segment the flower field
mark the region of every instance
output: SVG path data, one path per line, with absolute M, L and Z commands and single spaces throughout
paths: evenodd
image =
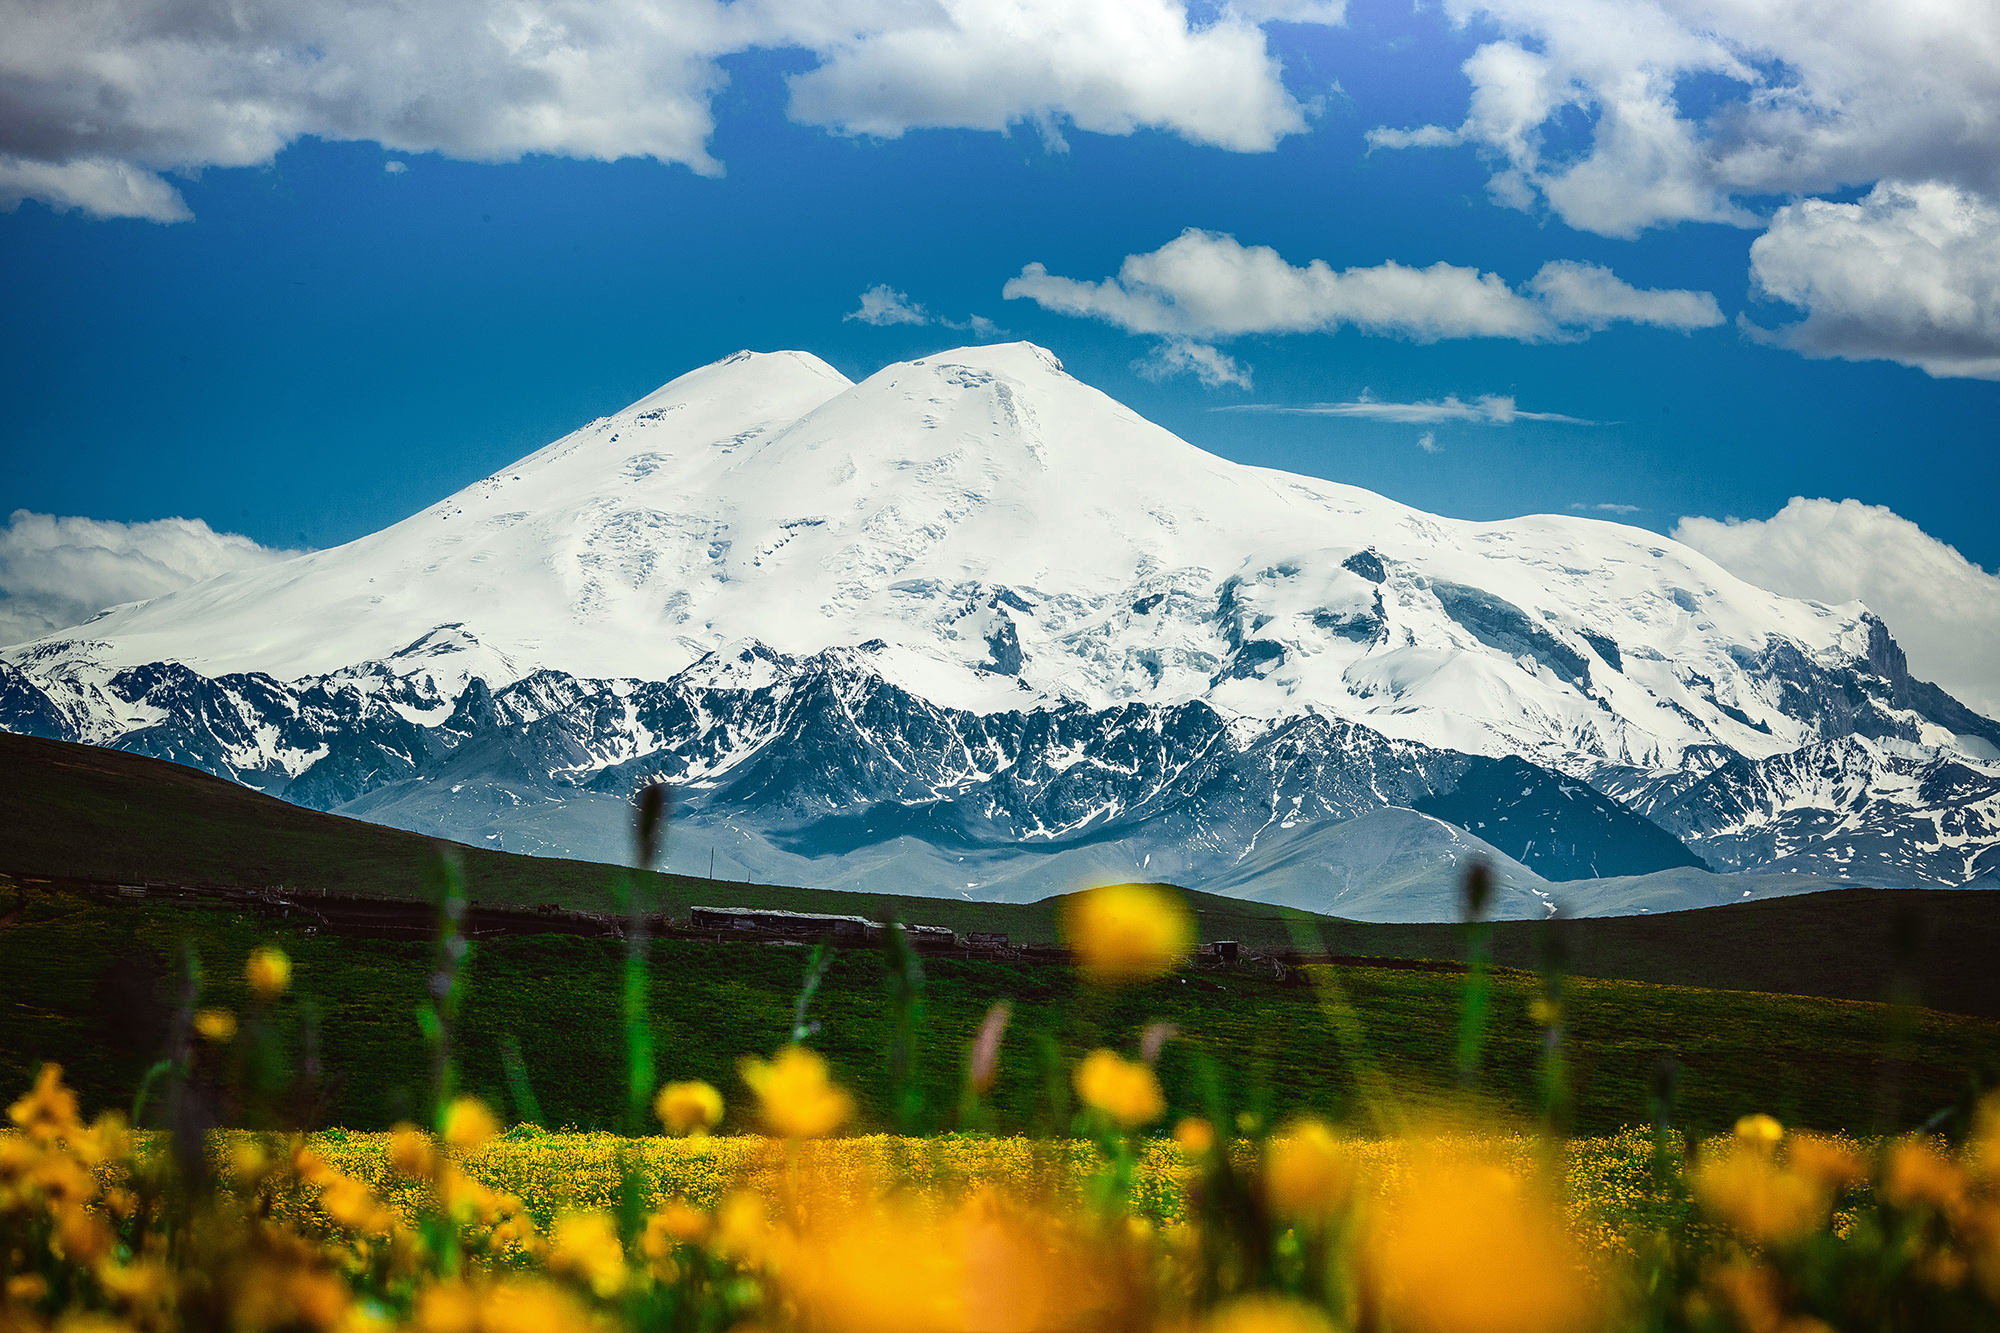
M 1856 1136 L 1792 1129 L 1752 1105 L 1724 1133 L 1692 1133 L 1676 1119 L 1678 1067 L 1657 1062 L 1636 1124 L 1609 1135 L 1569 1133 L 1576 1074 L 1568 1033 L 1577 996 L 1559 972 L 1497 980 L 1484 964 L 1478 877 L 1467 882 L 1469 968 L 1449 979 L 1460 1003 L 1447 1051 L 1457 1092 L 1398 1078 L 1392 1038 L 1370 1035 L 1335 969 L 1302 968 L 1290 1041 L 1314 1023 L 1338 1066 L 1297 1069 L 1294 1103 L 1238 1094 L 1213 1055 L 1166 1018 L 1129 1019 L 1174 993 L 1193 937 L 1176 894 L 1153 885 L 1078 894 L 1064 925 L 1084 988 L 1069 995 L 1073 1026 L 1106 1040 L 1074 1056 L 1048 1034 L 1014 1034 L 1014 1002 L 995 998 L 965 1040 L 949 1087 L 926 1065 L 926 973 L 897 928 L 886 931 L 876 1004 L 878 1090 L 863 1102 L 822 1047 L 832 954 L 810 952 L 780 1042 L 737 1052 L 728 1090 L 680 1062 L 681 1047 L 659 1045 L 644 932 L 627 939 L 617 1010 L 598 1015 L 623 1050 L 615 1084 L 626 1132 L 549 1131 L 518 1045 L 502 1050 L 509 1126 L 491 1096 L 459 1086 L 471 950 L 456 929 L 465 907 L 447 868 L 415 1037 L 431 1076 L 426 1112 L 384 1132 L 302 1128 L 302 1088 L 333 1079 L 311 1026 L 284 1022 L 309 969 L 273 943 L 249 948 L 226 984 L 211 984 L 190 950 L 162 1056 L 136 1085 L 129 1110 L 85 1114 L 59 1063 L 41 1062 L 0 1136 L 0 1331 L 7 1333 L 387 1333 L 672 1330 L 694 1333 L 894 1333 L 898 1330 L 1132 1330 L 1137 1333 L 1572 1333 L 1621 1329 L 1730 1333 L 2000 1329 L 2000 1095 L 1966 1096 L 1919 1132 Z M 995 1133 L 996 1104 L 1009 1085 L 1039 1130 Z M 1492 1037 L 1507 996 L 1536 1039 L 1513 1047 Z M 956 1132 L 872 1133 L 870 1121 L 939 1121 Z M 1504 1072 L 1511 1099 L 1487 1095 Z

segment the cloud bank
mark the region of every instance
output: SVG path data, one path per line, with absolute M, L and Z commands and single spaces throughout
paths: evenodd
M 1499 202 L 1529 208 L 1539 200 L 1571 226 L 1619 238 L 1684 220 L 1753 226 L 1760 220 L 1742 201 L 1758 196 L 1811 194 L 1881 181 L 1936 182 L 1990 197 L 2000 194 L 2000 14 L 1988 0 L 1941 0 L 1887 10 L 1866 0 L 1829 0 L 1804 7 L 1786 0 L 1446 0 L 1453 21 L 1499 29 L 1500 37 L 1479 47 L 1461 68 L 1472 85 L 1468 113 L 1458 126 L 1380 127 L 1369 138 L 1378 149 L 1476 145 L 1496 166 L 1488 188 Z
M 1774 340 L 1808 356 L 1892 360 L 1940 376 L 2000 379 L 2000 207 L 1953 186 L 1884 183 L 1855 205 L 1807 199 L 1778 209 L 1769 230 L 1751 245 L 1751 277 L 1760 293 L 1806 310 L 1806 319 L 1776 332 Z
M 0 645 L 17 643 L 84 622 L 103 609 L 127 602 L 160 596 L 212 576 L 289 559 L 300 552 L 268 548 L 240 535 L 214 532 L 204 521 L 172 518 L 130 524 L 77 517 L 56 517 L 17 509 L 0 532 Z
M 1858 599 L 1883 618 L 1906 653 L 1912 674 L 1935 682 L 1970 707 L 2000 719 L 2000 580 L 1886 507 L 1797 497 L 1770 520 L 1683 518 L 1671 534 L 1745 580 L 1782 594 L 1836 604 Z
M 1041 263 L 1032 263 L 1002 288 L 1004 299 L 1026 299 L 1057 313 L 1100 320 L 1130 332 L 1165 338 L 1165 358 L 1194 365 L 1197 356 L 1221 357 L 1207 342 L 1255 334 L 1290 334 L 1351 328 L 1425 343 L 1454 338 L 1490 337 L 1535 342 L 1571 341 L 1620 321 L 1687 331 L 1724 322 L 1714 297 L 1706 292 L 1634 289 L 1603 267 L 1566 261 L 1548 263 L 1518 292 L 1496 274 L 1440 262 L 1421 269 L 1393 262 L 1336 271 L 1322 259 L 1294 267 L 1269 246 L 1243 246 L 1230 235 L 1191 229 L 1154 252 L 1127 256 L 1116 275 L 1096 282 L 1051 275 Z
M 645 156 L 714 176 L 723 166 L 709 153 L 714 98 L 729 82 L 721 58 L 758 48 L 805 50 L 818 65 L 789 78 L 792 119 L 847 134 L 895 137 L 915 128 L 1036 129 L 1057 148 L 1066 126 L 1115 135 L 1148 127 L 1233 151 L 1264 151 L 1307 127 L 1307 109 L 1287 92 L 1259 24 L 1272 19 L 1338 24 L 1340 3 L 1236 4 L 1198 23 L 1176 0 L 1019 0 L 1003 5 L 980 0 L 443 0 L 412 6 L 393 0 L 243 0 L 221 7 L 162 0 L 0 0 L 0 103 L 0 209 L 31 199 L 97 216 L 183 221 L 192 215 L 165 173 L 266 164 L 299 136 L 378 142 L 390 150 L 500 163 L 534 152 L 597 160 Z

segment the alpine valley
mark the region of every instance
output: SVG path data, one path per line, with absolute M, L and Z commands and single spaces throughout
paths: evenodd
M 1643 529 L 1559 515 L 1478 524 L 1437 517 L 1345 485 L 1235 464 L 1202 452 L 1075 379 L 1045 350 L 1019 343 L 969 348 L 888 367 L 857 385 L 808 353 L 738 354 L 692 372 L 385 531 L 281 564 L 219 577 L 0 653 L 0 728 L 142 752 L 191 765 L 313 808 L 516 851 L 619 860 L 627 846 L 631 792 L 656 777 L 680 789 L 670 868 L 724 878 L 1021 901 L 1103 880 L 1153 879 L 1370 920 L 1435 920 L 1455 914 L 1453 867 L 1481 854 L 1500 872 L 1499 916 L 1654 911 L 1825 887 L 2000 884 L 2000 725 L 1911 674 L 1884 621 L 1866 609 L 1787 599 L 1741 582 L 1698 553 Z

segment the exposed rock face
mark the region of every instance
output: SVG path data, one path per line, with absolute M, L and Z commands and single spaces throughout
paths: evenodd
M 1526 905 L 1539 883 L 1685 866 L 1807 868 L 1909 883 L 1960 884 L 1994 873 L 2000 726 L 1915 678 L 1879 618 L 1765 593 L 1653 532 L 1564 516 L 1475 524 L 1424 514 L 1354 487 L 1236 465 L 1198 451 L 1071 377 L 1043 350 L 1016 343 L 891 366 L 858 386 L 806 354 L 739 355 L 692 373 L 396 526 L 332 551 L 217 579 L 0 653 L 0 727 L 174 758 L 311 806 L 519 850 L 621 856 L 626 796 L 643 777 L 687 786 L 680 836 L 769 879 L 895 873 L 903 891 L 1017 895 L 1076 874 L 1147 874 L 1234 885 L 1283 842 L 1293 868 L 1432 863 L 1382 851 L 1397 829 L 1448 859 L 1476 846 L 1517 860 Z M 1463 824 L 1471 841 L 1397 814 L 1335 838 L 1319 829 L 1408 806 Z

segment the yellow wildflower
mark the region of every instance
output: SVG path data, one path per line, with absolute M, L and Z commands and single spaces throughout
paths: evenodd
M 499 1283 L 484 1293 L 480 1305 L 480 1333 L 586 1333 L 596 1327 L 586 1313 L 568 1293 L 542 1282 L 518 1280 Z
M 1203 1156 L 1212 1151 L 1216 1143 L 1216 1133 L 1207 1120 L 1196 1117 L 1185 1117 L 1177 1123 L 1173 1133 L 1174 1140 L 1190 1156 Z
M 1904 1140 L 1889 1151 L 1882 1186 L 1883 1197 L 1898 1208 L 1910 1208 L 1920 1204 L 1930 1206 L 1949 1216 L 1958 1212 L 1965 1202 L 1967 1187 L 1966 1175 L 1959 1166 L 1926 1143 Z
M 76 1095 L 62 1083 L 62 1066 L 54 1063 L 44 1063 L 32 1090 L 13 1103 L 9 1110 L 10 1119 L 25 1132 L 38 1139 L 52 1140 L 80 1128 Z
M 48 1284 L 40 1274 L 29 1273 L 16 1275 L 8 1279 L 5 1285 L 5 1295 L 8 1301 L 24 1305 L 37 1303 L 48 1294 Z
M 423 1333 L 475 1333 L 478 1327 L 478 1302 L 473 1292 L 459 1282 L 443 1282 L 427 1286 L 419 1295 L 415 1306 L 416 1326 Z
M 718 1255 L 752 1264 L 758 1262 L 769 1248 L 772 1232 L 762 1200 L 752 1193 L 740 1191 L 727 1197 L 717 1209 L 711 1247 Z
M 1584 1263 L 1552 1205 L 1534 1195 L 1523 1182 L 1495 1168 L 1462 1164 L 1418 1165 L 1403 1188 L 1386 1201 L 1382 1217 L 1370 1236 L 1372 1268 L 1379 1278 L 1382 1303 L 1393 1327 L 1413 1333 L 1556 1333 L 1598 1327 L 1601 1312 Z
M 461 1097 L 454 1100 L 447 1109 L 444 1119 L 443 1136 L 453 1147 L 463 1149 L 475 1147 L 498 1134 L 500 1126 L 490 1110 L 482 1101 L 474 1097 Z
M 265 946 L 253 950 L 246 965 L 246 978 L 252 991 L 259 999 L 267 1002 L 275 1000 L 287 991 L 291 981 L 292 965 L 288 956 L 277 947 Z
M 555 1271 L 568 1273 L 583 1281 L 601 1298 L 609 1298 L 622 1289 L 627 1276 L 623 1251 L 611 1218 L 603 1213 L 573 1213 L 556 1220 L 549 1266 Z
M 414 1177 L 429 1177 L 435 1171 L 435 1156 L 430 1138 L 411 1125 L 404 1123 L 393 1127 L 388 1154 L 390 1162 L 400 1171 Z
M 1062 900 L 1061 923 L 1063 939 L 1069 944 L 1086 979 L 1100 985 L 1152 980 L 1162 975 L 1188 956 L 1194 944 L 1194 924 L 1182 898 L 1172 890 L 1150 885 L 1128 884 L 1093 888 Z
M 1256 1296 L 1235 1301 L 1214 1313 L 1204 1326 L 1204 1333 L 1332 1333 L 1333 1326 L 1321 1311 L 1301 1303 L 1277 1297 Z
M 1858 1153 L 1833 1139 L 1812 1135 L 1796 1135 L 1790 1141 L 1788 1158 L 1792 1168 L 1832 1189 L 1837 1189 L 1863 1182 L 1868 1178 L 1869 1170 L 1866 1160 Z
M 661 1233 L 672 1240 L 687 1243 L 699 1243 L 709 1232 L 710 1220 L 706 1214 L 677 1200 L 649 1218 L 649 1234 L 656 1225 Z
M 1773 1117 L 1767 1114 L 1758 1113 L 1741 1117 L 1735 1124 L 1735 1136 L 1741 1145 L 1761 1150 L 1768 1150 L 1776 1145 L 1783 1136 L 1784 1132 L 1782 1125 Z
M 826 1061 L 810 1049 L 795 1045 L 783 1049 L 772 1062 L 747 1058 L 738 1066 L 744 1080 L 758 1096 L 763 1119 L 774 1132 L 786 1138 L 818 1138 L 830 1133 L 846 1122 L 854 1110 L 851 1097 L 828 1079 Z
M 1130 1129 L 1155 1121 L 1164 1111 L 1164 1100 L 1153 1070 L 1145 1064 L 1126 1060 L 1109 1050 L 1100 1049 L 1087 1056 L 1076 1069 L 1074 1080 L 1077 1091 L 1086 1104 L 1106 1114 L 1123 1128 Z
M 718 1091 L 705 1081 L 670 1082 L 662 1088 L 654 1103 L 655 1114 L 671 1134 L 704 1133 L 719 1122 L 723 1113 L 723 1101 Z
M 1265 1171 L 1266 1195 L 1274 1211 L 1287 1216 L 1317 1216 L 1335 1211 L 1346 1203 L 1352 1192 L 1356 1167 L 1354 1155 L 1343 1147 L 1323 1123 L 1311 1119 L 1295 1126 L 1287 1136 L 1272 1141 Z
M 1767 1141 L 1751 1137 L 1751 1146 L 1705 1160 L 1695 1171 L 1692 1181 L 1694 1193 L 1704 1206 L 1746 1236 L 1761 1242 L 1782 1244 L 1808 1235 L 1825 1221 L 1830 1205 L 1830 1192 L 1825 1182 L 1777 1164 L 1758 1146 Z
M 193 1023 L 197 1033 L 204 1039 L 217 1044 L 226 1043 L 234 1039 L 238 1030 L 238 1023 L 234 1014 L 226 1010 L 204 1009 L 194 1015 Z

